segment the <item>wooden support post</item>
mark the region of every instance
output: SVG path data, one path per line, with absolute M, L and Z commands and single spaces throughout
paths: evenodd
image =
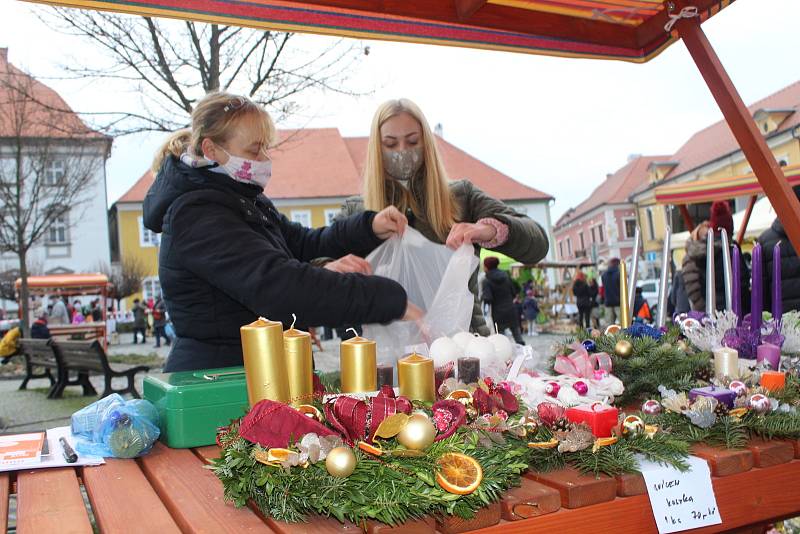
M 679 205 L 679 210 L 686 225 L 689 232 L 693 231 L 695 227 L 693 219 L 691 215 L 688 210 L 687 206 L 684 204 Z
M 738 231 L 737 236 L 737 242 L 741 245 L 744 239 L 747 227 L 755 204 L 757 200 L 757 195 L 752 195 L 749 200 L 742 222 L 741 226 Z
M 780 216 L 790 241 L 796 250 L 800 250 L 800 203 L 758 129 L 756 124 L 700 26 L 699 17 L 688 19 L 681 19 L 676 23 L 675 28 L 682 39 L 719 106 L 733 134 L 776 212 Z M 687 5 L 685 1 L 679 1 L 678 9 Z

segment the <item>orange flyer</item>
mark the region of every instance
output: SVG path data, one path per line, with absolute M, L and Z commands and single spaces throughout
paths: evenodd
M 44 432 L 32 433 L 0 436 L 0 466 L 22 465 L 41 462 L 41 455 L 45 436 Z

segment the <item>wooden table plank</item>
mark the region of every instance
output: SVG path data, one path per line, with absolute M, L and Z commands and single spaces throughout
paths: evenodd
M 728 449 L 701 444 L 691 446 L 691 453 L 706 460 L 711 470 L 712 476 L 722 477 L 744 472 L 753 468 L 753 454 L 747 449 L 736 450 Z
M 211 471 L 203 468 L 203 462 L 189 449 L 170 449 L 159 443 L 150 452 L 139 460 L 142 470 L 160 498 L 180 528 L 184 531 L 198 533 L 208 533 L 227 532 L 231 533 L 252 532 L 273 532 L 256 514 L 248 508 L 235 508 L 233 504 L 225 502 L 221 484 Z
M 22 534 L 36 534 L 54 532 L 61 534 L 83 533 L 92 534 L 92 529 L 74 468 L 57 468 L 23 471 L 19 472 L 17 478 L 17 533 Z
M 457 534 L 471 531 L 498 524 L 501 520 L 501 507 L 499 502 L 495 502 L 477 511 L 472 519 L 463 519 L 457 516 L 446 516 L 437 519 L 437 529 L 443 534 Z
M 526 473 L 525 476 L 533 479 L 543 484 L 554 488 L 561 493 L 561 505 L 565 508 L 579 508 L 601 502 L 613 500 L 616 496 L 617 488 L 616 480 L 606 475 L 600 475 L 596 477 L 592 475 L 583 475 L 576 469 L 572 467 L 567 467 L 559 470 L 544 473 L 532 472 Z
M 9 473 L 0 473 L 0 532 L 5 532 L 7 528 L 8 519 L 10 484 L 10 477 Z
M 617 484 L 617 495 L 620 497 L 627 497 L 646 494 L 647 490 L 644 478 L 640 473 L 627 473 L 619 475 L 615 477 Z
M 502 518 L 507 521 L 515 521 L 555 512 L 561 507 L 561 496 L 557 490 L 527 478 L 523 477 L 519 487 L 513 488 L 506 492 L 501 500 Z
M 713 533 L 770 521 L 798 514 L 800 510 L 800 491 L 784 491 L 776 492 L 774 488 L 795 488 L 800 478 L 800 460 L 795 461 L 763 469 L 754 469 L 729 476 L 713 478 L 713 484 L 723 524 L 694 530 L 693 534 Z M 571 532 L 579 525 L 591 525 L 592 532 L 613 532 L 617 534 L 644 534 L 657 532 L 648 497 L 642 494 L 634 497 L 618 498 L 612 501 L 576 509 L 562 509 L 554 513 L 516 522 L 506 522 L 481 530 L 481 533 L 523 534 L 533 531 L 542 532 Z
M 779 440 L 766 440 L 759 438 L 753 438 L 748 445 L 748 449 L 752 452 L 754 460 L 755 467 L 763 468 L 790 462 L 794 457 L 794 448 L 791 443 Z
M 83 468 L 82 473 L 83 482 L 90 500 L 97 524 L 101 532 L 114 533 L 118 532 L 151 534 L 155 532 L 159 534 L 179 534 L 180 530 L 135 461 L 109 458 L 105 465 Z
M 194 453 L 205 463 L 210 463 L 211 460 L 215 459 L 220 457 L 221 451 L 220 447 L 216 445 L 209 446 L 199 447 L 193 449 Z

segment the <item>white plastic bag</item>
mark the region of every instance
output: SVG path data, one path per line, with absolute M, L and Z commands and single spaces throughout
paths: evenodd
M 411 302 L 426 312 L 421 323 L 409 321 L 396 321 L 387 325 L 376 324 L 364 325 L 363 335 L 377 342 L 378 364 L 393 364 L 415 345 L 429 344 L 436 338 L 469 330 L 474 300 L 468 286 L 470 277 L 477 267 L 478 260 L 471 245 L 463 245 L 456 251 L 430 241 L 413 228 L 408 227 L 401 238 L 396 237 L 386 241 L 366 258 L 372 266 L 374 274 L 395 280 L 403 286 Z

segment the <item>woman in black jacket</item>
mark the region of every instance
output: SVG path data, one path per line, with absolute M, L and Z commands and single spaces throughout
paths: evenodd
M 275 130 L 267 111 L 246 98 L 224 93 L 213 93 L 200 100 L 192 114 L 192 128 L 173 135 L 158 154 L 152 168 L 158 174 L 144 201 L 144 223 L 149 230 L 162 233 L 159 255 L 159 274 L 162 291 L 177 336 L 165 368 L 166 372 L 242 365 L 240 327 L 262 316 L 289 324 L 293 312 L 303 326 L 357 324 L 420 318 L 420 310 L 407 302 L 405 291 L 396 281 L 371 275 L 369 264 L 361 258 L 390 236 L 404 232 L 406 218 L 394 208 L 352 216 L 322 229 L 308 229 L 280 214 L 263 192 L 271 174 L 271 163 L 265 151 L 274 140 Z M 307 263 L 317 257 L 342 258 L 321 268 Z
M 592 307 L 591 290 L 582 271 L 578 271 L 572 286 L 572 291 L 576 299 L 576 303 L 578 310 L 578 323 L 581 328 L 587 329 L 591 328 L 590 320 Z

